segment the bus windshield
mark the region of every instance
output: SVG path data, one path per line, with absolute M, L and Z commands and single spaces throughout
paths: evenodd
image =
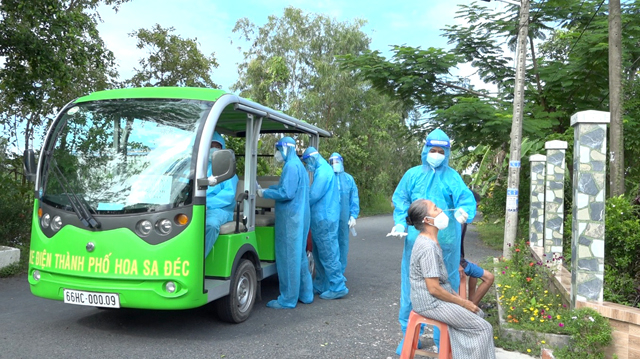
M 78 203 L 93 214 L 118 214 L 166 210 L 191 203 L 191 192 L 195 168 L 191 160 L 198 127 L 211 110 L 212 102 L 192 100 L 156 99 L 123 99 L 80 103 L 68 109 L 62 116 L 52 131 L 44 152 L 40 197 L 44 203 L 69 211 L 78 211 Z

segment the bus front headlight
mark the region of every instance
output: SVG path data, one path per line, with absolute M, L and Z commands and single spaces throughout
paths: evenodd
M 156 225 L 158 232 L 162 235 L 166 235 L 170 232 L 172 228 L 172 224 L 170 220 L 166 219 L 162 219 L 157 222 Z
M 151 221 L 144 219 L 146 220 L 141 220 L 137 225 L 137 229 L 140 235 L 144 237 L 145 236 L 149 235 L 153 227 Z
M 47 213 L 46 213 L 42 216 L 41 223 L 42 227 L 45 228 L 49 227 L 49 226 L 51 222 L 51 216 Z
M 62 225 L 62 221 L 60 216 L 55 216 L 52 221 L 51 224 L 51 229 L 55 232 L 59 231 L 61 229 Z

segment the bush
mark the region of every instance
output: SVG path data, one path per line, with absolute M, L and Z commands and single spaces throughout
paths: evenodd
M 559 359 L 599 359 L 605 357 L 604 350 L 612 341 L 612 330 L 607 319 L 603 317 L 596 311 L 590 308 L 582 308 L 571 311 L 571 325 L 567 325 L 568 331 L 572 338 L 569 346 L 554 351 L 554 356 Z
M 478 209 L 485 217 L 490 218 L 504 218 L 505 214 L 506 202 L 506 187 L 492 185 L 485 196 L 482 199 Z
M 640 213 L 640 206 L 632 205 L 630 199 L 623 196 L 608 198 L 606 203 L 605 228 L 605 275 L 604 296 L 605 300 L 637 307 L 640 299 L 638 292 L 638 288 L 640 284 L 640 263 L 637 259 L 640 255 L 640 222 L 638 218 Z
M 21 174 L 22 168 L 16 166 L 20 163 L 18 158 L 13 160 L 6 160 L 0 166 L 4 173 L 0 174 L 0 224 L 0 245 L 3 245 L 15 247 L 21 245 L 29 244 L 31 218 L 33 206 L 33 184 L 27 182 L 23 183 Z M 18 175 L 16 168 L 20 168 Z
M 14 265 L 3 268 L 0 272 L 0 277 L 6 277 L 26 271 L 29 249 L 30 235 L 33 204 L 33 184 L 22 180 L 22 166 L 20 158 L 8 159 L 4 157 L 0 157 L 0 224 L 0 245 L 15 247 L 21 250 L 21 257 L 19 263 Z

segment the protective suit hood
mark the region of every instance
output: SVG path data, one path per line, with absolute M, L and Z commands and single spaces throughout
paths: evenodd
M 449 167 L 448 163 L 450 156 L 450 140 L 448 136 L 442 130 L 438 128 L 429 133 L 426 138 L 426 141 L 421 154 L 421 158 L 423 166 L 431 167 L 430 166 L 427 161 L 427 156 L 432 147 L 443 147 L 445 154 L 445 158 L 443 162 L 437 167 L 437 169 Z
M 298 157 L 295 150 L 296 146 L 296 142 L 293 138 L 286 136 L 288 137 L 284 137 L 276 143 L 276 149 L 281 152 L 283 158 L 285 163 L 290 161 L 294 157 Z
M 343 159 L 339 153 L 335 152 L 334 151 L 329 158 L 329 163 L 332 167 L 336 173 L 343 173 L 344 171 Z
M 327 163 L 327 161 L 322 158 L 317 150 L 313 147 L 308 147 L 303 154 L 302 161 L 311 168 L 315 171 L 319 168 L 322 163 Z
M 225 141 L 223 137 L 216 131 L 215 131 L 213 135 L 213 137 L 211 141 L 214 142 L 214 141 L 220 143 L 222 147 L 222 149 L 225 149 L 226 147 Z

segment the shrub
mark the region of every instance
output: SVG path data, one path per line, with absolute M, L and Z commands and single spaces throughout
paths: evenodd
M 479 206 L 479 210 L 482 212 L 485 217 L 490 218 L 504 218 L 505 214 L 506 202 L 506 187 L 500 186 L 492 185 L 486 195 L 483 197 Z
M 20 174 L 16 173 L 16 169 L 20 159 L 6 160 L 0 166 L 4 173 L 0 174 L 0 224 L 0 245 L 15 246 L 29 243 L 31 217 L 33 205 L 33 184 L 27 182 L 23 184 L 20 167 Z
M 639 301 L 638 288 L 640 284 L 640 263 L 637 259 L 640 255 L 640 222 L 638 218 L 640 211 L 639 206 L 632 205 L 630 199 L 623 196 L 608 198 L 606 204 L 605 227 L 605 277 L 604 296 L 605 300 L 633 306 L 638 306 Z
M 572 336 L 569 346 L 554 351 L 554 356 L 559 359 L 599 359 L 605 357 L 603 349 L 611 343 L 612 339 L 612 330 L 607 319 L 603 317 L 596 311 L 590 308 L 580 308 L 572 311 L 567 328 L 568 333 Z

